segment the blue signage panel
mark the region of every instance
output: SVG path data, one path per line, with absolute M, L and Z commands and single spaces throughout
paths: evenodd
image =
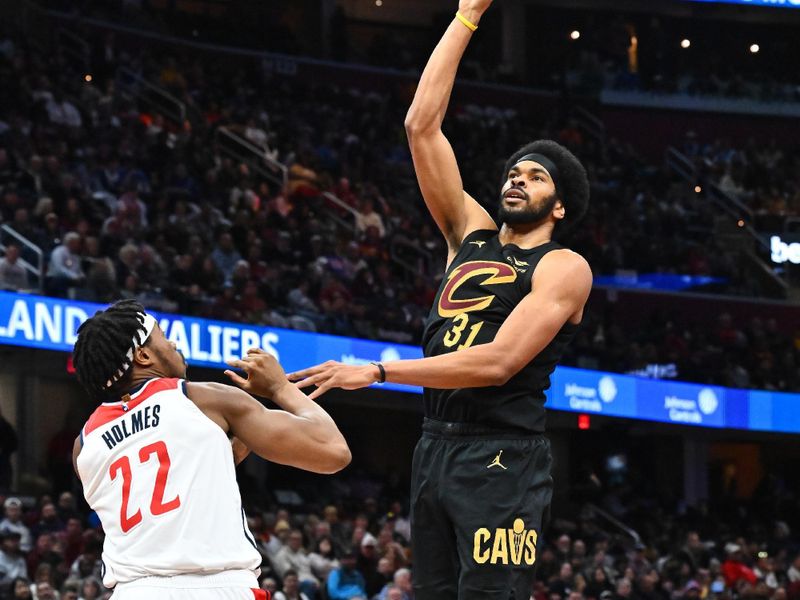
M 653 420 L 674 423 L 715 427 L 725 427 L 725 393 L 723 388 L 679 382 L 641 379 L 637 387 L 638 414 L 652 414 Z
M 707 285 L 727 282 L 727 278 L 712 277 L 708 276 L 650 273 L 642 274 L 620 275 L 599 275 L 594 277 L 594 286 L 612 287 L 624 289 L 632 289 L 678 291 Z
M 800 395 L 764 391 L 735 389 L 700 384 L 652 379 L 559 366 L 552 376 L 552 384 L 547 393 L 547 406 L 552 409 L 686 425 L 795 433 L 800 433 Z M 295 371 L 330 359 L 349 364 L 422 358 L 421 350 L 414 346 L 204 319 L 164 313 L 154 313 L 167 337 L 176 344 L 190 365 L 223 369 L 227 360 L 240 357 L 249 347 L 260 347 L 276 356 L 287 371 Z M 5 292 L 0 292 L 0 344 L 70 352 L 76 339 L 76 332 L 81 323 L 104 306 L 94 304 Z M 419 387 L 387 383 L 384 388 L 407 392 L 422 393 Z
M 559 367 L 554 373 L 551 379 L 551 388 L 548 400 L 548 407 L 561 410 L 598 414 L 609 416 L 636 418 L 637 414 L 636 399 L 636 377 L 565 367 Z
M 224 322 L 165 313 L 151 312 L 157 319 L 167 338 L 175 343 L 190 365 L 224 369 L 228 360 L 241 357 L 249 347 L 259 347 L 275 355 L 288 373 L 329 360 L 335 360 L 350 364 L 366 364 L 372 361 L 384 361 L 422 357 L 418 347 L 237 323 Z M 0 343 L 37 348 L 71 352 L 77 337 L 76 332 L 81 323 L 105 306 L 97 304 L 4 292 L 0 292 Z M 381 387 L 401 391 L 422 393 L 420 388 L 398 384 L 386 383 Z
M 697 2 L 725 3 L 728 4 L 741 4 L 753 6 L 780 7 L 785 8 L 800 8 L 800 0 L 691 0 Z

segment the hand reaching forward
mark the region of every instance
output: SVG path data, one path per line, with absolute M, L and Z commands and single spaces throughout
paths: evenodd
M 377 382 L 379 378 L 379 368 L 374 365 L 347 365 L 334 361 L 327 361 L 325 363 L 292 373 L 287 376 L 289 380 L 296 382 L 296 386 L 302 389 L 316 384 L 317 389 L 309 395 L 310 399 L 315 399 L 330 389 L 337 388 L 352 390 L 363 388 Z
M 246 379 L 230 370 L 224 372 L 234 383 L 250 394 L 274 399 L 278 391 L 289 382 L 283 369 L 274 356 L 259 348 L 252 348 L 247 351 L 247 355 L 241 359 L 227 361 L 230 366 L 244 371 L 248 375 Z

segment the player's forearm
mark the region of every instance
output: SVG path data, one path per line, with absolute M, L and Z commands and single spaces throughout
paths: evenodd
M 405 124 L 409 137 L 423 133 L 440 129 L 448 105 L 459 63 L 472 35 L 471 31 L 462 23 L 454 19 L 433 52 L 424 70 L 413 101 L 406 117 Z M 464 16 L 476 24 L 481 16 L 475 11 L 469 11 L 472 13 Z
M 454 389 L 470 387 L 482 387 L 503 385 L 513 373 L 513 369 L 496 346 L 491 343 L 472 347 L 466 350 L 420 359 L 395 361 L 384 363 L 387 381 L 396 383 L 442 389 Z
M 341 435 L 335 423 L 328 413 L 313 400 L 291 383 L 287 382 L 273 394 L 272 399 L 280 408 L 300 418 L 308 421 L 320 430 L 321 437 L 340 437 Z
M 351 455 L 347 442 L 331 417 L 325 410 L 294 385 L 289 383 L 277 390 L 273 397 L 273 401 L 284 410 L 291 413 L 303 421 L 303 433 L 307 440 L 312 441 L 314 446 L 318 448 L 313 457 L 309 457 L 310 462 L 302 467 L 320 473 L 335 473 L 342 469 L 350 463 Z

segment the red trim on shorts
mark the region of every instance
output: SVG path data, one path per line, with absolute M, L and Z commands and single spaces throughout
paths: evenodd
M 264 590 L 258 589 L 252 589 L 254 596 L 254 600 L 271 600 L 271 596 L 269 592 Z
M 85 424 L 83 432 L 84 436 L 89 434 L 96 429 L 105 425 L 123 416 L 151 397 L 156 393 L 177 388 L 179 380 L 175 378 L 163 378 L 152 380 L 147 383 L 143 389 L 127 404 L 128 410 L 124 410 L 122 403 L 111 406 L 102 405 L 97 408 Z

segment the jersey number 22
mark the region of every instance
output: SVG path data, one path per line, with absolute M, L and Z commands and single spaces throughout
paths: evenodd
M 159 466 L 150 503 L 150 511 L 152 515 L 160 515 L 178 509 L 181 503 L 179 495 L 167 502 L 163 502 L 169 469 L 171 464 L 166 445 L 162 440 L 140 448 L 138 454 L 139 462 L 143 464 L 149 461 L 154 453 L 159 461 Z M 110 465 L 109 472 L 112 481 L 116 479 L 117 474 L 121 472 L 123 485 L 122 492 L 122 503 L 120 511 L 120 523 L 123 533 L 127 533 L 141 522 L 143 518 L 141 509 L 137 509 L 133 516 L 128 514 L 132 481 L 131 461 L 128 456 L 122 456 Z

